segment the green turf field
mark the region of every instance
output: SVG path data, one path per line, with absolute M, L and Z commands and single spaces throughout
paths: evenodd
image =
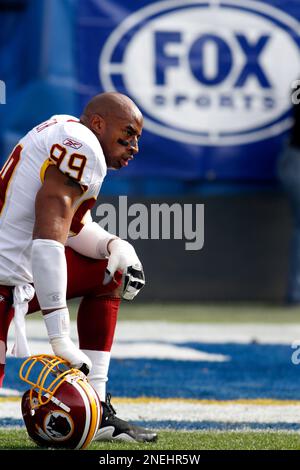
M 199 304 L 178 303 L 174 304 L 170 303 L 145 303 L 131 303 L 123 302 L 120 309 L 119 320 L 160 321 L 210 323 L 300 323 L 300 307 L 296 308 L 265 304 Z M 69 308 L 73 319 L 75 318 L 79 300 L 76 299 L 68 302 Z M 42 314 L 36 313 L 28 316 L 28 319 L 35 319 Z
M 131 305 L 123 303 L 120 312 L 120 320 L 142 320 L 182 322 L 219 323 L 299 323 L 300 319 L 300 308 L 287 308 L 271 305 L 227 304 L 214 305 L 205 304 L 154 304 L 139 304 Z M 73 304 L 74 308 L 77 304 Z
M 300 435 L 288 433 L 270 432 L 249 432 L 245 433 L 241 432 L 190 432 L 160 431 L 158 441 L 153 444 L 121 443 L 113 442 L 93 443 L 87 448 L 91 450 L 192 450 L 290 450 L 300 450 Z M 25 430 L 0 430 L 0 450 L 25 449 L 40 450 L 28 437 Z

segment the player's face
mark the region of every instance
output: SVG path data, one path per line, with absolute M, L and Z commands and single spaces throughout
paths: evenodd
M 108 168 L 117 169 L 128 166 L 129 162 L 132 160 L 139 150 L 138 145 L 138 141 L 141 135 L 143 124 L 142 116 L 137 116 L 135 117 L 109 119 L 106 123 L 106 125 L 100 141 L 105 157 Z

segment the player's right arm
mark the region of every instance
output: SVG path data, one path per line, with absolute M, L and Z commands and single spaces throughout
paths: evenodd
M 64 244 L 67 239 L 74 214 L 74 204 L 79 199 L 82 194 L 82 189 L 80 185 L 69 177 L 60 172 L 55 165 L 48 167 L 45 176 L 44 183 L 37 194 L 35 202 L 35 223 L 33 231 L 33 239 L 52 239 Z
M 46 172 L 44 182 L 37 194 L 35 204 L 35 223 L 33 233 L 32 258 L 32 271 L 35 290 L 42 310 L 50 341 L 54 354 L 70 362 L 71 366 L 80 368 L 85 372 L 92 367 L 89 358 L 77 348 L 70 338 L 69 333 L 69 313 L 66 301 L 67 279 L 67 269 L 64 246 L 67 238 L 74 213 L 74 205 L 82 193 L 82 188 L 77 182 L 64 174 L 55 166 L 50 166 Z

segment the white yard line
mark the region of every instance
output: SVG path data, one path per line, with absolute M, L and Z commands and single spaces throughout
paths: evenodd
M 183 343 L 188 341 L 193 342 L 220 343 L 232 342 L 235 343 L 247 343 L 255 341 L 265 344 L 289 344 L 293 341 L 300 338 L 300 324 L 243 324 L 234 323 L 228 324 L 190 323 L 149 322 L 129 321 L 120 321 L 117 325 L 115 337 L 117 341 L 154 341 Z M 42 320 L 26 320 L 28 338 L 36 339 L 47 338 L 46 329 Z M 77 337 L 76 326 L 76 322 L 72 321 L 71 326 L 72 337 Z M 9 338 L 13 338 L 13 326 L 10 330 Z
M 113 405 L 117 407 L 118 415 L 124 419 L 134 421 L 166 421 L 172 423 L 172 421 L 181 421 L 193 423 L 209 422 L 226 423 L 230 425 L 230 423 L 288 424 L 300 424 L 300 405 L 271 405 L 237 404 L 199 404 L 173 400 L 171 401 L 165 400 L 143 403 L 123 403 L 115 399 Z M 20 401 L 5 401 L 0 403 L 0 426 L 3 418 L 22 419 L 21 412 Z
M 205 352 L 186 347 L 182 347 L 170 344 L 162 344 L 158 342 L 146 342 L 148 343 L 136 342 L 131 343 L 125 342 L 116 342 L 113 347 L 112 352 L 112 357 L 116 359 L 123 359 L 127 358 L 134 359 L 142 358 L 153 359 L 164 359 L 188 361 L 222 362 L 230 360 L 230 357 L 225 355 Z M 49 344 L 47 340 L 42 341 L 29 338 L 30 350 L 32 355 L 39 354 L 53 354 Z M 8 345 L 8 356 L 11 356 L 11 352 L 13 345 L 13 341 L 9 340 Z
M 184 344 L 189 342 L 222 344 L 226 343 L 247 344 L 254 342 L 264 344 L 275 344 L 290 345 L 300 337 L 300 324 L 281 325 L 277 324 L 264 325 L 260 324 L 184 324 L 160 322 L 134 322 L 124 321 L 118 323 L 111 357 L 118 358 L 139 358 L 168 359 L 188 361 L 201 361 L 222 362 L 230 360 L 229 356 L 197 350 Z M 27 321 L 27 334 L 32 354 L 52 353 L 48 343 L 46 329 L 42 320 Z M 9 334 L 8 354 L 11 350 L 14 342 L 14 328 L 12 327 Z M 71 324 L 71 336 L 77 343 L 77 335 L 76 324 L 73 320 Z

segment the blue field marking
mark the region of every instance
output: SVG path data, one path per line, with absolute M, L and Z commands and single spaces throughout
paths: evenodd
M 22 419 L 6 418 L 1 418 L 0 421 L 0 429 L 5 428 L 12 427 L 17 428 L 15 427 L 20 427 L 25 428 L 25 425 L 23 420 Z
M 223 354 L 230 357 L 228 362 L 186 361 L 151 359 L 111 359 L 108 389 L 113 395 L 121 397 L 135 397 L 188 398 L 225 400 L 267 398 L 290 400 L 300 400 L 300 366 L 293 365 L 291 361 L 291 355 L 293 351 L 289 345 L 271 345 L 253 343 L 249 344 L 217 344 L 193 343 L 181 344 L 181 346 L 216 354 Z M 29 387 L 18 378 L 18 371 L 23 359 L 17 359 L 9 357 L 7 363 L 5 382 L 3 386 L 23 391 Z
M 121 396 L 129 396 L 136 397 L 140 396 L 175 397 L 224 400 L 266 398 L 300 400 L 300 368 L 291 363 L 291 348 L 286 345 L 236 344 L 207 344 L 187 343 L 188 347 L 192 347 L 208 352 L 228 355 L 232 360 L 225 362 L 203 362 L 151 360 L 126 360 L 112 361 L 109 385 L 112 393 Z
M 154 420 L 152 421 L 146 420 L 148 421 L 135 421 L 135 424 L 152 429 L 160 429 L 174 431 L 185 431 L 183 430 L 192 431 L 242 431 L 244 430 L 248 432 L 251 431 L 287 431 L 300 432 L 300 423 L 286 423 L 284 422 L 268 423 L 240 422 L 232 422 L 228 423 L 216 421 L 197 421 L 193 422 L 189 421 L 178 421 L 168 420 L 158 421 Z

